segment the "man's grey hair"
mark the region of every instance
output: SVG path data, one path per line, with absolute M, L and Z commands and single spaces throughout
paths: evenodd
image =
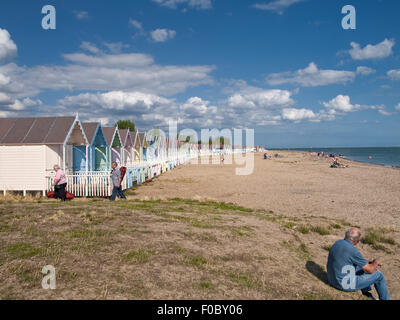
M 361 233 L 359 229 L 355 228 L 350 228 L 346 231 L 345 236 L 345 238 L 348 240 L 352 241 L 359 240 L 361 236 Z
M 53 169 L 60 169 L 60 166 L 56 164 L 56 165 L 53 166 Z

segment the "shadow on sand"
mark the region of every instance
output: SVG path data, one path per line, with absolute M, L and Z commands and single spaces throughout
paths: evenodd
M 316 263 L 312 261 L 307 261 L 306 264 L 306 268 L 307 270 L 321 281 L 327 285 L 329 285 L 328 280 L 327 273 L 323 268 L 323 267 Z

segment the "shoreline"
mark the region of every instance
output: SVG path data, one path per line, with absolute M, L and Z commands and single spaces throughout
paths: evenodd
M 306 148 L 281 149 L 272 149 L 270 150 L 283 151 L 295 151 L 306 152 L 311 154 L 314 153 L 318 153 L 319 151 L 323 151 L 327 154 L 329 154 L 332 150 L 332 153 L 336 155 L 336 151 L 340 150 L 341 151 L 345 150 L 370 149 L 399 149 L 400 152 L 400 147 L 333 147 L 331 148 L 314 148 L 310 149 Z M 363 160 L 354 159 L 353 160 L 351 154 L 350 156 L 341 154 L 341 156 L 336 156 L 339 158 L 348 160 L 361 163 L 376 165 L 386 167 L 400 168 L 400 159 L 399 157 L 399 162 L 397 165 L 393 165 L 381 163 L 377 163 L 369 162 L 367 159 L 363 161 Z

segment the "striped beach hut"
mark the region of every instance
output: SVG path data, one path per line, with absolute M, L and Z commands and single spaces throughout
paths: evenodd
M 134 142 L 132 138 L 132 133 L 127 129 L 119 129 L 119 133 L 122 141 L 122 146 L 120 150 L 120 157 L 123 165 L 127 167 L 132 167 L 134 164 Z
M 83 123 L 82 125 L 88 140 L 90 144 L 88 152 L 88 171 L 106 171 L 111 166 L 108 162 L 109 156 L 109 147 L 102 128 L 100 123 L 93 122 L 91 123 Z
M 75 147 L 80 147 L 80 150 L 85 152 L 85 169 L 88 170 L 86 161 L 89 143 L 78 117 L 19 118 L 0 118 L 0 190 L 21 191 L 46 191 L 46 176 L 51 173 L 55 164 L 60 165 L 66 173 L 73 172 L 76 161 L 74 151 Z
M 111 162 L 117 162 L 118 164 L 122 164 L 121 157 L 122 140 L 117 127 L 102 127 L 108 145 L 110 149 L 109 156 L 108 161 L 109 159 L 110 167 L 107 169 L 110 170 L 111 168 Z

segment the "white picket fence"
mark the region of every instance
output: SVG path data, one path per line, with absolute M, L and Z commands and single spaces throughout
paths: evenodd
M 169 158 L 165 157 L 156 161 L 149 161 L 140 163 L 132 167 L 127 168 L 128 172 L 123 181 L 122 186 L 123 191 L 129 189 L 136 185 L 143 183 L 147 180 L 158 176 L 167 171 L 184 164 L 195 158 L 211 155 L 229 154 L 243 152 L 248 152 L 248 150 L 233 150 L 229 152 L 217 150 L 208 150 L 200 152 L 191 152 L 191 154 L 182 154 Z M 67 191 L 71 193 L 76 197 L 110 197 L 112 193 L 113 187 L 110 171 L 102 171 L 100 172 L 90 172 L 66 173 L 67 185 Z M 45 179 L 46 190 L 41 191 L 44 195 L 49 191 L 53 191 L 54 175 L 54 173 L 47 173 Z M 7 188 L 4 185 L 2 194 L 6 195 Z M 24 196 L 28 190 L 23 190 Z

